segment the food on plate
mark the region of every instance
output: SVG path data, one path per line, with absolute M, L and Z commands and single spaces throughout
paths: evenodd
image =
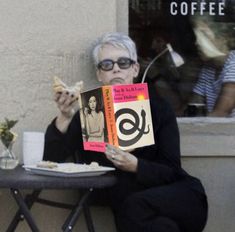
M 89 164 L 80 164 L 70 163 L 64 166 L 65 167 L 60 167 L 57 169 L 63 169 L 63 171 L 68 172 L 83 172 L 90 171 L 99 170 L 100 168 L 99 164 L 96 162 L 92 162 Z
M 37 167 L 45 168 L 49 168 L 52 169 L 58 167 L 58 164 L 56 162 L 46 161 L 40 161 L 37 165 Z
M 99 169 L 100 166 L 99 165 L 97 162 L 92 162 L 88 165 L 86 165 L 90 167 L 89 168 L 90 170 L 94 170 Z
M 99 164 L 96 162 L 91 162 L 90 165 L 92 167 L 99 167 Z
M 92 162 L 89 164 L 68 163 L 58 163 L 50 161 L 41 161 L 35 166 L 40 169 L 43 168 L 44 168 L 48 170 L 49 169 L 52 171 L 68 173 L 90 172 L 102 170 L 103 167 L 101 166 L 96 162 Z

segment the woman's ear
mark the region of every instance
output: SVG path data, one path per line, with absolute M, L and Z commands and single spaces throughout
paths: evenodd
M 96 76 L 99 82 L 101 82 L 102 81 L 100 75 L 100 70 L 98 69 L 96 69 Z
M 138 75 L 140 70 L 140 66 L 138 62 L 135 63 L 133 69 L 134 67 L 134 75 L 133 75 L 135 79 Z

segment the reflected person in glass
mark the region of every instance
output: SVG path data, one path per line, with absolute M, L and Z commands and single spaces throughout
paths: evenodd
M 197 41 L 196 42 L 199 49 L 201 59 L 203 60 L 204 64 L 201 70 L 196 84 L 193 89 L 193 94 L 191 102 L 198 103 L 202 103 L 206 104 L 207 110 L 207 116 L 220 117 L 235 117 L 235 50 L 229 51 L 227 44 L 227 40 L 224 35 L 220 35 L 220 32 L 215 33 L 215 31 L 218 26 L 215 22 L 211 22 L 205 19 L 198 19 L 196 16 L 193 20 L 194 24 L 194 30 L 196 37 Z

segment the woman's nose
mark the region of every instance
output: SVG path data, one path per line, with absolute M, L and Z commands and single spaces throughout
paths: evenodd
M 120 71 L 120 69 L 117 63 L 114 63 L 113 70 L 115 72 Z

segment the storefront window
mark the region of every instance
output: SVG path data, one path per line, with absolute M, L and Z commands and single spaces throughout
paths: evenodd
M 188 0 L 182 1 L 178 0 L 174 1 L 168 0 L 129 0 L 129 34 L 136 41 L 141 69 L 140 80 L 146 67 L 155 56 L 165 49 L 167 44 L 171 44 L 172 48 L 184 59 L 184 64 L 179 67 L 175 67 L 171 59 L 169 59 L 169 51 L 161 56 L 151 67 L 146 78 L 146 82 L 150 83 L 156 87 L 156 93 L 164 96 L 172 104 L 177 116 L 181 117 L 186 116 L 204 116 L 235 117 L 235 0 Z

